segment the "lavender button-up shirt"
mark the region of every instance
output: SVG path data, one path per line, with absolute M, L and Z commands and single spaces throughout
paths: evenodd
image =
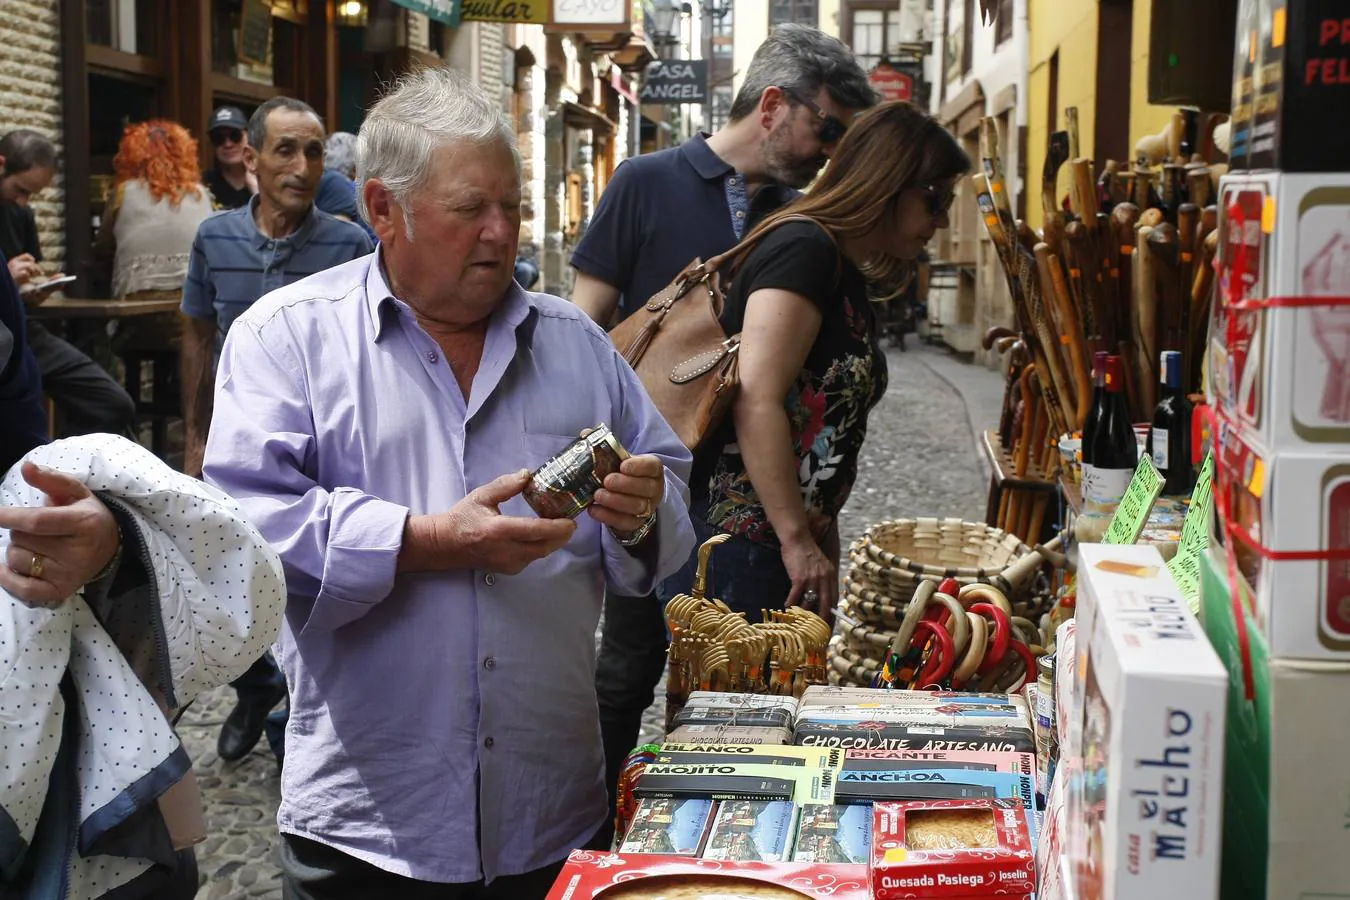
M 291 707 L 278 822 L 281 830 L 318 840 L 389 871 L 427 881 L 462 882 L 522 873 L 558 860 L 590 838 L 605 816 L 602 756 L 594 688 L 594 638 L 606 582 L 619 594 L 641 596 L 688 559 L 694 539 L 685 504 L 689 456 L 604 333 L 571 303 L 511 286 L 488 326 L 483 356 L 467 402 L 438 346 L 387 286 L 377 252 L 266 295 L 235 322 L 223 347 L 205 463 L 205 477 L 235 497 L 283 559 L 290 597 L 277 655 L 289 683 Z M 659 508 L 655 558 L 638 559 L 584 512 L 569 545 L 512 577 L 488 571 L 395 574 L 406 516 L 446 510 L 472 490 L 507 472 L 536 467 L 589 426 L 607 422 L 630 452 L 658 454 L 666 464 L 666 495 Z M 518 496 L 501 505 L 505 515 L 534 515 Z

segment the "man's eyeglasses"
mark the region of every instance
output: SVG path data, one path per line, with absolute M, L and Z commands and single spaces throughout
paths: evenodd
M 234 128 L 221 128 L 210 131 L 210 139 L 213 146 L 218 147 L 222 146 L 227 142 L 238 144 L 242 142 L 243 138 L 243 133 L 240 129 Z
M 817 136 L 822 144 L 831 144 L 840 140 L 848 129 L 848 125 L 838 118 L 825 112 L 821 107 L 809 98 L 790 88 L 780 88 L 791 100 L 808 108 L 812 113 L 818 122 Z
M 925 193 L 926 202 L 929 213 L 933 218 L 937 218 L 948 212 L 953 204 L 955 197 L 954 186 L 939 187 L 932 185 L 925 185 L 922 189 Z

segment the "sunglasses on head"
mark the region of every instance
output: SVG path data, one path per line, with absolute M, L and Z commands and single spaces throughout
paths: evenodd
M 218 147 L 224 145 L 227 141 L 236 144 L 241 143 L 243 139 L 243 132 L 237 128 L 221 128 L 210 131 L 210 139 L 213 146 Z
M 936 218 L 948 212 L 953 204 L 955 196 L 954 186 L 950 185 L 943 187 L 932 185 L 925 185 L 922 189 L 925 193 L 926 202 L 928 211 L 932 217 Z
M 847 124 L 838 118 L 825 112 L 821 107 L 812 100 L 789 88 L 780 88 L 792 101 L 809 109 L 818 122 L 817 135 L 822 144 L 829 144 L 834 143 L 841 139 L 848 128 Z

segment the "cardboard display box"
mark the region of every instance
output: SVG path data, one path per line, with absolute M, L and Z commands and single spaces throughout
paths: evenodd
M 577 850 L 572 853 L 545 900 L 624 900 L 644 890 L 655 893 L 664 888 L 706 888 L 705 893 L 712 896 L 731 893 L 738 887 L 753 885 L 757 890 L 756 897 L 765 900 L 801 900 L 805 898 L 827 898 L 831 900 L 870 900 L 868 866 L 788 863 L 729 862 L 676 857 L 634 856 Z
M 1278 173 L 1229 175 L 1221 179 L 1218 275 L 1210 326 L 1209 399 L 1224 416 L 1250 433 L 1261 446 L 1275 452 L 1345 452 L 1350 449 L 1350 304 L 1335 304 L 1334 299 L 1350 297 L 1350 172 L 1311 175 Z M 1240 285 L 1246 299 L 1326 297 L 1328 305 L 1273 306 L 1265 309 L 1234 310 L 1228 300 L 1230 285 Z
M 1035 857 L 1026 812 L 1015 800 L 940 800 L 919 802 L 878 803 L 874 806 L 871 874 L 874 900 L 899 900 L 907 898 L 989 897 L 995 895 L 1030 896 L 1036 889 Z M 953 815 L 966 817 L 953 823 Z
M 619 850 L 624 853 L 698 856 L 702 852 L 713 818 L 715 806 L 713 801 L 702 798 L 649 798 L 639 801 L 627 834 Z
M 797 824 L 798 807 L 790 802 L 778 801 L 723 801 L 720 805 L 710 834 L 701 855 L 706 859 L 741 861 L 780 862 L 790 859 Z
M 1270 453 L 1231 428 L 1218 432 L 1220 462 L 1231 476 L 1228 496 L 1230 512 L 1259 543 L 1275 553 L 1300 553 L 1350 550 L 1350 453 Z M 1235 544 L 1243 573 L 1255 584 L 1258 618 L 1273 658 L 1350 662 L 1350 560 L 1264 559 L 1242 543 Z
M 1068 853 L 1082 862 L 1077 875 L 1077 895 L 1088 899 L 1207 900 L 1218 896 L 1219 851 L 1227 674 L 1154 547 L 1090 544 L 1079 547 L 1078 654 L 1082 701 L 1073 711 L 1082 717 L 1083 772 L 1069 784 Z
M 1285 900 L 1350 898 L 1350 756 L 1345 753 L 1345 724 L 1350 721 L 1350 665 L 1273 659 L 1247 603 L 1243 605 L 1254 686 L 1254 698 L 1246 699 L 1243 659 L 1226 566 L 1217 549 L 1202 557 L 1201 595 L 1206 632 L 1229 672 L 1221 895 L 1225 900 Z
M 797 862 L 869 864 L 870 859 L 872 820 L 872 810 L 870 806 L 813 805 L 802 807 L 792 859 Z
M 796 729 L 794 743 L 804 746 L 837 747 L 848 749 L 939 751 L 955 750 L 1035 753 L 1035 743 L 1031 728 L 1026 725 L 1000 727 L 990 726 L 966 726 L 956 727 L 896 724 L 878 721 L 847 724 L 803 722 Z

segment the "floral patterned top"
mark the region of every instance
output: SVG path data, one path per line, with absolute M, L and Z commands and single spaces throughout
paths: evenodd
M 802 370 L 785 399 L 798 468 L 802 497 L 814 534 L 822 537 L 847 500 L 856 477 L 858 456 L 865 437 L 868 413 L 886 391 L 887 381 L 886 357 L 879 344 L 876 320 L 861 272 L 837 250 L 829 235 L 813 222 L 791 222 L 774 229 L 746 257 L 728 289 L 722 323 L 730 335 L 741 331 L 747 297 L 757 290 L 779 288 L 799 293 L 818 305 L 823 315 L 822 325 Z M 718 528 L 776 548 L 780 545 L 747 473 L 735 436 L 734 425 L 728 420 L 707 449 L 700 452 L 692 482 L 696 509 L 707 510 L 707 521 Z

